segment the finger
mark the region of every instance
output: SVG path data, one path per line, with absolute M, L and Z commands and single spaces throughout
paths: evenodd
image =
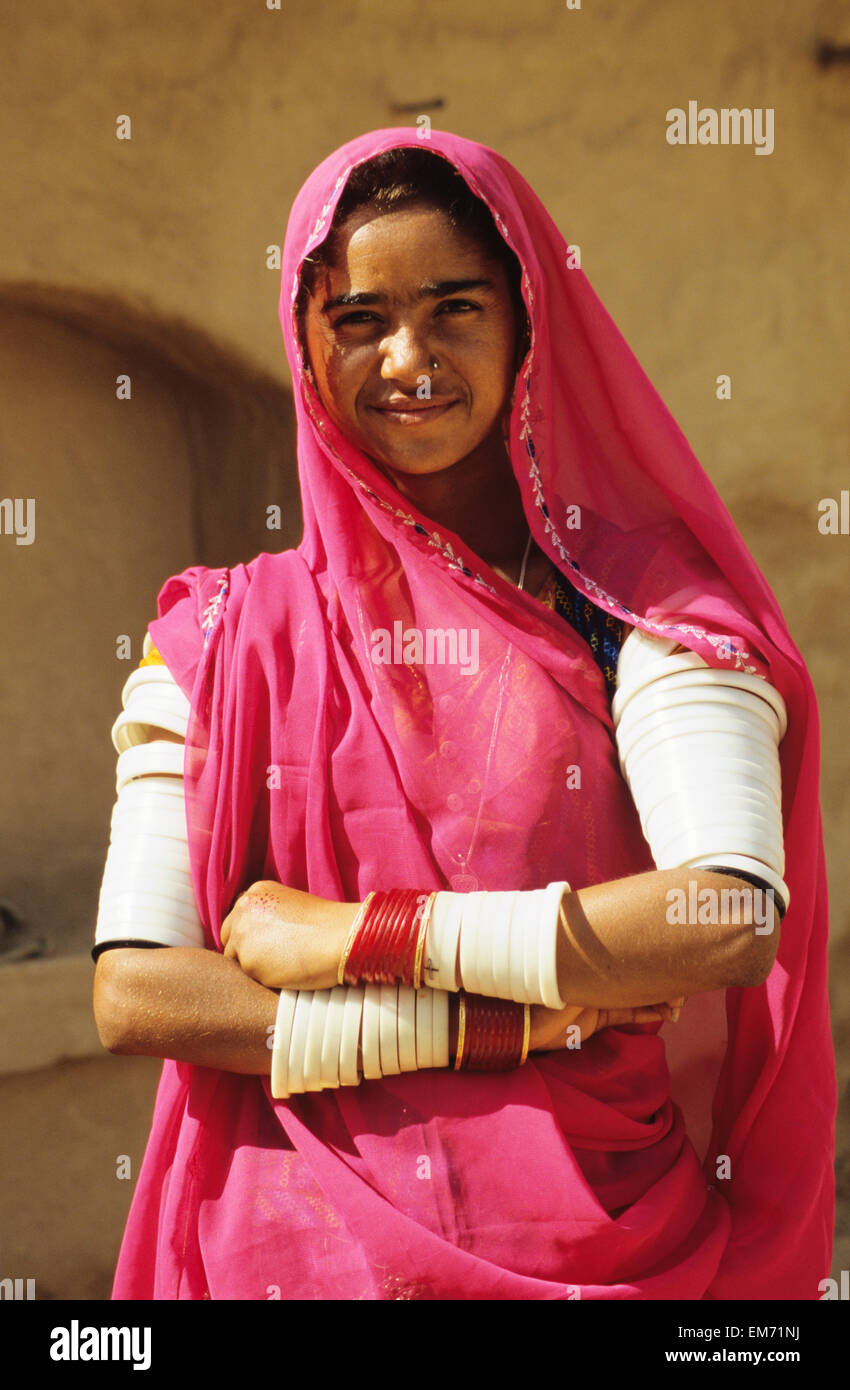
M 620 1026 L 630 1023 L 644 1023 L 657 1022 L 662 1019 L 657 1006 L 640 1006 L 635 1008 L 630 1007 L 619 1009 L 612 1009 L 605 1011 L 605 1021 L 604 1026 Z
M 681 1012 L 681 1005 L 666 1003 L 659 1006 L 666 1021 L 673 1023 L 678 1022 Z

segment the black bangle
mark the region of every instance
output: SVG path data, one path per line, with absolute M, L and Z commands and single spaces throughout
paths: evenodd
M 750 872 L 722 865 L 706 864 L 701 864 L 696 868 L 708 872 L 713 872 L 735 877 L 748 882 L 769 895 L 780 920 L 784 918 L 786 907 L 773 886 L 757 875 Z
M 166 944 L 142 939 L 121 939 L 103 942 L 96 945 L 91 952 L 93 961 L 97 961 L 102 952 L 115 948 L 125 948 L 130 947 L 134 948 L 167 949 Z

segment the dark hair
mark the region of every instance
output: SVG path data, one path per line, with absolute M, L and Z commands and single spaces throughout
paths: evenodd
M 341 230 L 352 214 L 363 208 L 372 208 L 378 214 L 415 204 L 429 205 L 443 212 L 454 229 L 475 242 L 485 257 L 501 265 L 506 275 L 518 331 L 517 367 L 522 362 L 530 341 L 529 325 L 521 290 L 521 267 L 518 259 L 502 237 L 486 204 L 473 194 L 467 183 L 447 159 L 429 150 L 415 147 L 395 147 L 356 166 L 351 172 L 336 207 L 331 228 L 325 240 L 303 263 L 296 309 L 304 356 L 303 323 L 308 298 L 314 289 L 319 269 L 334 262 Z

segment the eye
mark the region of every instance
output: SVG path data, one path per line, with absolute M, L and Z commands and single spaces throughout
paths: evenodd
M 357 310 L 345 314 L 335 320 L 333 326 L 337 328 L 344 325 L 361 323 L 375 319 L 376 316 L 369 311 L 365 310 Z
M 443 309 L 466 311 L 480 309 L 480 305 L 472 301 L 458 300 L 448 300 L 439 306 L 438 312 Z

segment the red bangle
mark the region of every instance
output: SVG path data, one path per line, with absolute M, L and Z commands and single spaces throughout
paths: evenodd
M 386 901 L 386 892 L 372 892 L 367 908 L 350 950 L 346 970 L 346 984 L 357 984 L 358 980 L 364 979 L 364 970 L 369 968 L 367 964 L 375 944 L 375 927 Z
M 375 891 L 367 897 L 365 914 L 348 952 L 344 978 L 346 984 L 356 985 L 363 976 L 363 965 L 369 954 L 374 937 L 374 926 L 377 914 L 386 899 L 387 894 Z
M 396 968 L 400 969 L 404 953 L 404 947 L 409 929 L 406 894 L 400 890 L 394 890 L 388 895 L 384 913 L 376 929 L 378 939 L 371 965 L 371 979 L 380 983 L 393 983 L 396 978 Z
M 422 918 L 433 896 L 416 889 L 372 893 L 362 920 L 345 958 L 344 982 L 353 985 L 359 982 L 413 985 L 419 961 L 421 971 L 421 959 L 426 923 Z
M 525 1007 L 515 1002 L 468 994 L 465 999 L 466 1026 L 463 1053 L 459 1061 L 459 1068 L 482 1071 L 499 1071 L 511 1069 L 521 1064 L 524 1059 Z
M 353 950 L 357 979 L 374 983 L 375 955 L 381 944 L 383 923 L 386 919 L 391 895 L 385 891 L 375 895 L 371 908 L 366 915 Z
M 384 921 L 379 952 L 375 961 L 375 981 L 382 983 L 393 983 L 397 979 L 396 970 L 403 974 L 403 962 L 405 955 L 405 949 L 410 932 L 412 914 L 410 910 L 407 893 L 402 890 L 394 890 L 389 896 L 386 917 Z

